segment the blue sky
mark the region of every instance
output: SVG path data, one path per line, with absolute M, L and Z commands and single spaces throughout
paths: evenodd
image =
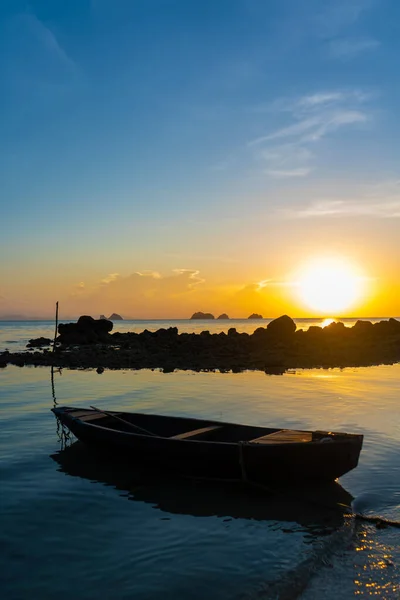
M 399 246 L 396 233 L 400 215 L 399 134 L 400 81 L 398 74 L 400 5 L 394 0 L 192 0 L 2 0 L 0 7 L 0 109 L 1 251 L 8 261 L 2 267 L 3 296 L 10 296 L 8 289 L 20 277 L 45 284 L 62 269 L 68 282 L 119 272 L 127 275 L 138 270 L 208 269 L 210 278 L 231 280 L 238 267 L 235 261 L 245 263 L 249 279 L 262 278 L 279 265 L 286 269 L 300 245 L 320 247 L 322 237 L 331 241 L 333 249 L 355 247 L 355 258 L 372 244 L 392 254 L 392 271 L 399 265 Z M 273 257 L 275 268 L 271 268 L 266 257 Z

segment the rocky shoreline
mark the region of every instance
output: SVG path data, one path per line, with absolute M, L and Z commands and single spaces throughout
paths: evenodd
M 111 321 L 96 321 L 90 317 L 81 317 L 78 322 L 59 326 L 59 334 L 54 352 L 49 348 L 50 340 L 43 338 L 31 340 L 27 351 L 14 353 L 6 352 L 0 353 L 0 366 L 14 365 L 51 366 L 76 369 L 81 368 L 96 368 L 100 372 L 106 368 L 113 369 L 160 369 L 168 373 L 176 369 L 191 370 L 214 370 L 239 372 L 243 370 L 260 370 L 270 373 L 284 373 L 287 369 L 322 367 L 326 368 L 367 366 L 400 362 L 400 320 L 390 319 L 375 324 L 365 321 L 359 321 L 351 328 L 345 327 L 343 323 L 334 323 L 324 328 L 313 326 L 306 331 L 296 329 L 296 323 L 286 315 L 274 320 L 266 327 L 257 328 L 253 334 L 239 333 L 233 327 L 226 333 L 179 333 L 177 328 L 161 329 L 154 332 L 144 331 L 140 333 L 111 333 L 112 325 Z

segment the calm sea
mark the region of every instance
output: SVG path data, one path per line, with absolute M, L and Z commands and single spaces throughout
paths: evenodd
M 7 600 L 124 599 L 268 599 L 301 598 L 307 600 L 367 597 L 392 600 L 400 598 L 400 529 L 379 529 L 365 522 L 347 526 L 307 489 L 283 493 L 245 493 L 219 486 L 155 479 L 140 471 L 138 464 L 121 472 L 112 464 L 98 464 L 78 445 L 61 450 L 65 443 L 50 408 L 55 404 L 108 407 L 167 414 L 187 415 L 282 427 L 340 430 L 364 434 L 365 440 L 359 466 L 340 480 L 341 487 L 354 497 L 357 510 L 400 521 L 400 365 L 340 370 L 299 370 L 280 376 L 269 376 L 257 371 L 237 374 L 142 371 L 69 371 L 55 372 L 53 396 L 49 368 L 10 367 L 0 370 L 0 542 L 3 560 L 0 575 L 0 595 Z M 0 323 L 0 349 L 22 347 L 28 338 L 44 335 L 52 337 L 52 322 Z M 227 327 L 258 327 L 260 322 L 152 322 L 118 322 L 117 331 L 176 326 L 182 331 Z

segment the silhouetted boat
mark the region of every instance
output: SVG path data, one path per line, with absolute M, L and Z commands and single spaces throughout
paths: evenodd
M 65 407 L 52 408 L 57 418 L 81 441 L 110 453 L 115 452 L 131 458 L 137 463 L 149 463 L 185 475 L 201 477 L 248 481 L 254 483 L 267 484 L 271 480 L 279 480 L 289 483 L 296 481 L 333 481 L 357 466 L 363 439 L 363 435 L 317 431 L 313 432 L 260 427 L 189 418 L 157 415 Z
M 50 456 L 60 466 L 59 471 L 69 475 L 113 487 L 130 500 L 150 504 L 155 508 L 171 514 L 182 514 L 201 517 L 214 516 L 225 518 L 277 521 L 297 523 L 308 528 L 311 533 L 326 533 L 341 526 L 344 520 L 343 513 L 348 512 L 345 507 L 350 506 L 353 498 L 338 482 L 330 482 L 324 485 L 292 486 L 289 493 L 287 486 L 281 489 L 277 486 L 267 494 L 260 488 L 232 482 L 189 479 L 172 475 L 168 472 L 138 464 L 133 466 L 130 460 L 116 459 L 103 453 L 100 461 L 98 451 L 78 441 Z

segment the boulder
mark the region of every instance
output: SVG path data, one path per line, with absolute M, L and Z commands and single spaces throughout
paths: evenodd
M 163 340 L 168 341 L 175 342 L 178 334 L 178 328 L 176 327 L 171 327 L 167 329 L 161 328 L 154 332 L 154 336 Z
M 250 338 L 257 344 L 265 342 L 267 342 L 270 337 L 267 331 L 267 328 L 263 327 L 258 327 L 253 333 Z
M 358 320 L 352 328 L 352 332 L 357 334 L 358 335 L 368 335 L 373 333 L 373 325 L 370 321 L 366 321 Z
M 393 318 L 389 318 L 391 319 L 381 321 L 373 325 L 375 332 L 382 336 L 387 335 L 396 335 L 400 334 L 400 321 Z
M 317 338 L 321 338 L 323 334 L 323 330 L 321 326 L 312 325 L 306 330 L 308 331 L 304 332 L 308 339 L 309 338 L 313 338 L 313 339 Z M 296 333 L 299 334 L 301 330 Z
M 82 332 L 93 331 L 97 333 L 109 333 L 113 328 L 113 323 L 109 320 L 96 320 L 89 316 L 84 315 L 79 318 L 76 324 L 77 330 Z
M 113 328 L 113 324 L 111 321 L 102 319 L 96 320 L 89 316 L 85 315 L 80 317 L 76 323 L 59 324 L 58 329 L 59 336 L 58 341 L 64 344 L 91 344 L 105 341 Z
M 280 317 L 271 321 L 267 326 L 267 330 L 269 333 L 279 337 L 286 337 L 295 333 L 297 327 L 295 323 L 292 318 L 291 319 L 288 315 L 284 315 Z
M 349 327 L 347 329 L 343 322 L 333 322 L 323 328 L 323 332 L 326 334 L 333 335 L 340 335 L 344 334 L 349 331 Z
M 43 337 L 39 337 L 39 338 L 32 339 L 28 341 L 27 347 L 30 348 L 47 346 L 51 345 L 52 341 L 51 339 Z

